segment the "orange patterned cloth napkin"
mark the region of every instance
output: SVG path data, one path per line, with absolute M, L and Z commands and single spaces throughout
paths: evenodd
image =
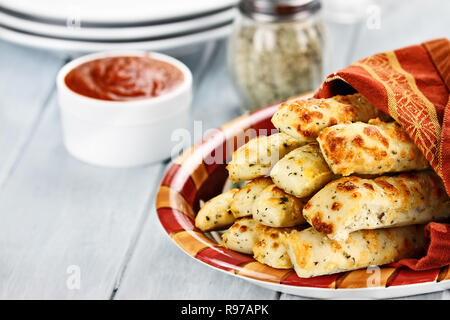
M 443 180 L 448 194 L 450 195 L 450 102 L 449 98 L 450 84 L 450 41 L 446 39 L 437 39 L 420 44 L 373 55 L 354 63 L 348 67 L 327 77 L 315 94 L 316 98 L 325 98 L 340 94 L 349 94 L 357 91 L 363 95 L 378 108 L 387 113 L 402 126 L 426 157 L 433 168 Z M 415 270 L 425 270 L 450 265 L 450 225 L 441 223 L 431 223 L 426 227 L 427 247 L 427 255 L 419 260 L 413 259 L 403 260 L 399 262 Z

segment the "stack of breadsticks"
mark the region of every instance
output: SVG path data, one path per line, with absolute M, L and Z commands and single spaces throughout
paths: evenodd
M 301 100 L 282 104 L 272 118 L 272 123 L 280 132 L 269 136 L 259 136 L 236 150 L 227 167 L 231 181 L 249 181 L 243 188 L 230 190 L 206 202 L 196 216 L 195 225 L 203 231 L 226 230 L 222 237 L 224 247 L 253 256 L 256 260 L 275 268 L 294 268 L 299 277 L 311 277 L 390 263 L 405 258 L 415 257 L 422 252 L 424 245 L 423 223 L 450 218 L 450 200 L 439 177 L 430 169 L 427 160 L 402 128 L 359 94 L 323 99 Z

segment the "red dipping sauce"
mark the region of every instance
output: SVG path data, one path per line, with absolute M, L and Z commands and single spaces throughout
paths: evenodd
M 148 56 L 130 56 L 108 57 L 87 62 L 76 67 L 67 74 L 65 78 L 65 84 L 73 91 L 79 94 L 92 98 L 104 100 L 120 101 L 133 100 L 157 97 L 162 95 L 174 89 L 182 83 L 184 79 L 183 72 L 170 63 L 152 58 L 149 54 Z

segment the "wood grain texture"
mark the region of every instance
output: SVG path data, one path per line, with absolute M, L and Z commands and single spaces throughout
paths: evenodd
M 44 51 L 32 50 L 0 41 L 0 158 L 0 186 L 4 183 L 14 166 L 21 153 L 34 131 L 36 125 L 48 99 L 54 90 L 56 73 L 64 63 L 63 59 Z
M 64 148 L 61 139 L 58 110 L 54 96 L 43 114 L 42 120 L 0 194 L 0 251 L 2 255 L 0 262 L 0 298 L 26 299 L 30 298 L 49 299 L 81 298 L 86 299 L 109 299 L 128 249 L 133 243 L 135 233 L 140 229 L 140 223 L 143 214 L 158 182 L 158 174 L 162 168 L 162 163 L 134 169 L 107 169 L 87 165 L 71 157 Z M 67 285 L 71 271 L 70 266 L 76 266 L 80 270 L 81 289 L 70 290 Z
M 114 299 L 226 299 L 276 299 L 277 292 L 255 286 L 246 281 L 220 271 L 211 268 L 190 257 L 174 244 L 162 228 L 156 218 L 156 213 L 153 208 L 149 213 L 148 219 L 140 238 L 135 251 L 127 267 Z M 221 290 L 217 288 L 226 288 L 226 290 Z

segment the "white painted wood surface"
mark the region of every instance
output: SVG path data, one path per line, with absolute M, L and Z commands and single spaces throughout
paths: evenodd
M 98 168 L 81 163 L 68 155 L 62 144 L 56 103 L 53 96 L 43 114 L 40 122 L 0 193 L 0 209 L 1 215 L 0 240 L 2 256 L 0 262 L 1 278 L 0 298 L 92 298 L 105 299 L 109 298 L 125 257 L 136 235 L 140 231 L 141 221 L 145 216 L 162 168 L 162 164 L 151 165 L 144 168 L 118 170 Z M 81 272 L 81 290 L 69 290 L 66 283 L 70 266 L 76 266 Z
M 155 192 L 168 163 L 160 163 L 132 169 L 105 169 L 84 164 L 68 155 L 62 144 L 54 81 L 56 72 L 64 63 L 64 57 L 37 50 L 21 47 L 0 41 L 0 299 L 111 299 L 299 299 L 303 298 L 270 291 L 205 266 L 187 256 L 165 235 L 157 220 L 154 204 Z M 427 5 L 418 5 L 422 0 L 402 1 L 401 11 L 393 7 L 381 15 L 381 29 L 368 30 L 363 22 L 355 33 L 354 27 L 328 23 L 333 62 L 327 73 L 369 54 L 450 34 L 450 24 L 447 18 L 439 18 L 438 12 L 450 12 L 450 2 L 443 0 L 427 1 Z M 208 46 L 203 54 L 193 54 L 183 59 L 193 71 L 196 82 L 193 110 L 193 120 L 203 120 L 203 130 L 217 127 L 240 114 L 239 100 L 233 90 L 226 70 L 226 42 Z M 432 299 L 450 299 L 450 290 L 411 298 Z M 67 285 L 78 267 L 81 275 L 79 289 Z

